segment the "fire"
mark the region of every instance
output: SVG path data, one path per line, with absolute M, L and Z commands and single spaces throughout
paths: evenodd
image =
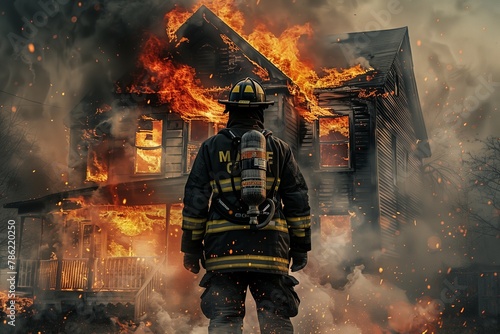
M 234 2 L 229 0 L 211 0 L 209 1 L 205 1 L 204 5 L 208 7 L 221 19 L 233 29 L 238 32 L 242 32 L 245 21 L 243 14 L 234 7 Z M 167 23 L 166 29 L 166 33 L 170 41 L 176 40 L 175 34 L 179 27 L 195 12 L 203 5 L 201 2 L 194 5 L 191 10 L 187 11 L 178 7 L 166 14 L 164 18 Z
M 89 157 L 87 166 L 86 177 L 86 181 L 95 182 L 106 182 L 108 179 L 108 164 L 102 161 L 99 157 L 96 151 L 89 152 Z
M 300 113 L 307 121 L 311 121 L 322 115 L 330 115 L 329 111 L 320 107 L 314 95 L 314 88 L 333 88 L 360 75 L 366 74 L 370 69 L 365 69 L 360 64 L 347 69 L 323 69 L 320 76 L 314 69 L 314 65 L 300 58 L 299 42 L 302 37 L 309 38 L 314 34 L 310 24 L 296 25 L 286 29 L 279 37 L 272 34 L 266 26 L 257 22 L 256 27 L 248 36 L 244 32 L 245 20 L 242 12 L 237 9 L 234 1 L 226 0 L 213 0 L 203 3 L 231 28 L 246 40 L 292 80 L 293 86 L 289 86 L 290 93 L 296 97 L 298 101 L 297 106 Z M 162 51 L 166 49 L 166 43 L 155 37 L 149 37 L 139 61 L 151 76 L 147 78 L 141 78 L 140 83 L 130 88 L 130 92 L 151 93 L 159 93 L 161 102 L 169 103 L 171 110 L 178 111 L 185 120 L 200 118 L 219 123 L 224 108 L 214 100 L 212 93 L 227 91 L 229 87 L 217 88 L 213 91 L 201 88 L 194 69 L 186 65 L 176 64 L 162 55 Z M 203 4 L 197 3 L 189 10 L 176 7 L 165 15 L 166 27 L 166 33 L 169 43 L 177 42 L 177 45 L 188 41 L 184 39 L 178 40 L 176 33 L 180 26 Z M 255 67 L 254 72 L 262 81 L 266 81 L 269 77 L 266 70 L 254 63 Z M 230 47 L 238 47 L 225 36 L 221 36 L 222 40 Z
M 335 118 L 322 118 L 320 128 L 320 137 L 327 137 L 332 134 L 337 133 L 347 138 L 349 135 L 349 121 L 348 117 L 337 117 Z
M 150 36 L 144 47 L 143 52 L 138 59 L 149 75 L 149 76 L 138 79 L 139 83 L 128 88 L 130 93 L 155 93 L 159 95 L 160 102 L 169 104 L 170 108 L 180 113 L 185 120 L 189 120 L 195 118 L 203 118 L 209 121 L 215 122 L 219 122 L 224 109 L 212 96 L 213 93 L 219 93 L 228 88 L 216 88 L 212 90 L 203 89 L 197 80 L 195 70 L 191 67 L 186 65 L 174 63 L 172 60 L 163 58 L 162 53 L 166 47 L 166 43 L 154 36 Z
M 153 205 L 138 205 L 134 206 L 118 205 L 108 205 L 96 204 L 93 199 L 87 199 L 75 198 L 70 201 L 81 201 L 86 202 L 82 207 L 65 211 L 63 207 L 65 203 L 60 203 L 61 211 L 55 213 L 66 227 L 66 233 L 76 240 L 81 239 L 82 245 L 73 242 L 64 248 L 64 258 L 77 258 L 82 257 L 81 248 L 86 255 L 95 254 L 98 258 L 105 255 L 101 252 L 106 250 L 107 256 L 114 257 L 147 256 L 156 252 L 162 247 L 161 231 L 165 231 L 167 218 L 167 209 L 165 204 Z
M 135 172 L 138 173 L 157 173 L 161 172 L 162 148 L 162 138 L 163 122 L 160 120 L 151 119 L 150 117 L 143 116 L 143 118 L 150 122 L 152 129 L 140 129 L 136 132 L 135 145 L 137 149 L 136 151 Z
M 147 231 L 153 231 L 154 227 L 157 225 L 163 228 L 165 226 L 166 218 L 166 207 L 163 205 L 152 205 L 148 206 L 142 206 L 138 207 L 134 206 L 107 206 L 102 208 L 99 213 L 100 220 L 109 222 L 120 232 L 125 236 L 134 237 L 139 235 Z

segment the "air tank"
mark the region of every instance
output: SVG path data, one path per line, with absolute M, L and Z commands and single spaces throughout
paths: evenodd
M 243 135 L 241 139 L 240 155 L 241 159 L 241 196 L 243 201 L 248 205 L 249 209 L 247 213 L 250 217 L 250 224 L 258 224 L 257 217 L 260 214 L 259 207 L 266 199 L 266 172 L 267 168 L 266 151 L 266 140 L 264 136 L 261 132 L 254 130 L 250 130 Z

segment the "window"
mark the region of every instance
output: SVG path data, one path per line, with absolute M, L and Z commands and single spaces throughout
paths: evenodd
M 162 120 L 158 120 L 144 115 L 139 121 L 138 127 L 136 132 L 135 141 L 135 148 L 136 148 L 134 172 L 137 174 L 158 174 L 162 172 L 162 154 L 163 124 Z
M 109 153 L 108 148 L 108 142 L 104 139 L 101 141 L 96 141 L 90 144 L 88 148 L 87 163 L 86 177 L 86 181 L 95 182 L 104 182 L 108 181 L 108 157 L 107 159 Z
M 350 124 L 348 115 L 337 115 L 330 117 L 323 117 L 318 120 L 318 130 L 320 161 L 320 168 L 350 168 Z
M 202 143 L 211 136 L 215 134 L 220 130 L 225 127 L 222 123 L 213 123 L 202 120 L 191 120 L 189 126 L 189 134 L 187 151 L 187 162 L 188 172 L 190 171 L 197 154 Z

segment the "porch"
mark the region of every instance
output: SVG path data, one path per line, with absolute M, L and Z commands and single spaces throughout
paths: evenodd
M 35 304 L 44 305 L 53 304 L 57 306 L 63 303 L 83 303 L 87 305 L 100 304 L 106 304 L 129 303 L 134 305 L 136 320 L 145 314 L 148 300 L 153 291 L 160 289 L 163 284 L 163 274 L 162 270 L 166 265 L 166 257 L 122 257 L 100 258 L 58 259 L 48 260 L 18 260 L 17 281 L 17 290 L 33 298 Z

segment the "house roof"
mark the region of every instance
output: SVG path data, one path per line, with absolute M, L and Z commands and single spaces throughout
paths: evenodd
M 326 59 L 325 67 L 347 68 L 356 64 L 361 64 L 372 69 L 367 75 L 362 75 L 346 82 L 340 87 L 325 90 L 321 89 L 316 92 L 329 91 L 335 93 L 355 92 L 361 89 L 381 89 L 386 85 L 388 77 L 398 56 L 401 60 L 401 69 L 405 82 L 409 107 L 412 114 L 414 127 L 417 137 L 420 141 L 419 146 L 420 151 L 424 157 L 429 157 L 431 153 L 425 124 L 421 108 L 415 76 L 408 31 L 407 26 L 385 30 L 347 33 L 328 36 L 325 41 Z
M 23 215 L 36 216 L 45 214 L 51 212 L 77 209 L 81 207 L 78 201 L 82 200 L 93 205 L 105 205 L 117 203 L 123 206 L 123 199 L 126 199 L 127 205 L 140 205 L 163 204 L 180 202 L 183 195 L 184 187 L 187 176 L 180 177 L 144 180 L 114 184 L 102 185 L 98 185 L 50 194 L 39 198 L 7 203 L 3 206 L 5 208 L 18 209 L 18 214 Z
M 373 76 L 361 76 L 345 83 L 346 86 L 367 87 L 382 87 L 385 83 L 398 52 L 402 51 L 404 40 L 408 38 L 408 31 L 407 27 L 386 30 L 358 32 L 331 35 L 326 38 L 325 44 L 325 52 L 329 55 L 324 66 L 328 67 L 343 68 L 347 68 L 359 63 L 365 67 L 371 67 L 374 71 Z M 407 57 L 411 62 L 411 52 L 408 48 Z
M 224 45 L 225 43 L 220 34 L 227 36 L 234 44 L 252 63 L 254 67 L 257 65 L 269 72 L 269 82 L 278 82 L 285 83 L 292 80 L 287 76 L 267 58 L 258 51 L 247 41 L 208 8 L 203 4 L 197 11 L 182 24 L 176 32 L 177 39 L 185 38 L 189 40 L 189 43 L 182 43 L 177 47 L 181 50 L 185 47 L 199 43 L 204 43 L 208 40 L 212 40 L 220 45 Z M 251 71 L 247 75 L 254 75 Z

